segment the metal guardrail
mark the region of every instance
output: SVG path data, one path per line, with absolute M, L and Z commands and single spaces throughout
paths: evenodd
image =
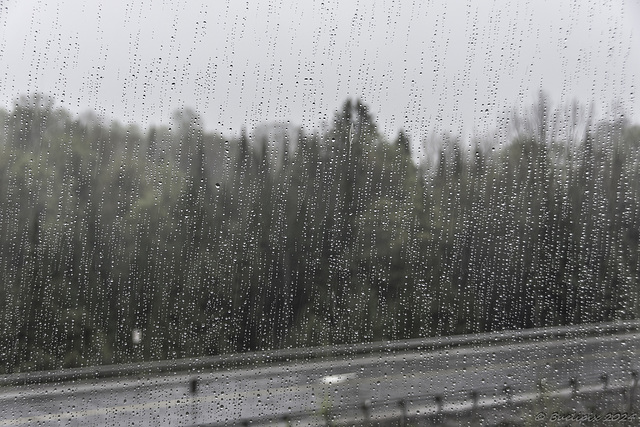
M 437 393 L 376 401 L 365 401 L 358 405 L 343 405 L 324 410 L 290 412 L 283 415 L 270 415 L 220 423 L 206 423 L 193 425 L 199 427 L 242 426 L 276 424 L 292 425 L 298 422 L 311 425 L 315 424 L 328 426 L 349 425 L 369 425 L 393 420 L 403 427 L 411 421 L 428 419 L 431 424 L 441 424 L 446 417 L 454 416 L 459 422 L 460 417 L 476 415 L 486 410 L 507 409 L 530 404 L 547 399 L 585 399 L 597 394 L 621 394 L 624 398 L 624 412 L 630 415 L 634 413 L 639 383 L 639 374 L 635 371 L 626 372 L 627 381 L 611 386 L 609 382 L 609 374 L 601 374 L 596 382 L 584 382 L 577 378 L 572 378 L 565 386 L 552 390 L 539 386 L 537 391 L 529 391 L 516 394 L 510 386 L 504 387 L 499 395 L 473 390 L 467 394 L 465 398 L 447 401 L 443 394 Z M 594 418 L 599 414 L 592 414 Z
M 127 376 L 160 374 L 166 372 L 189 372 L 207 370 L 233 369 L 299 361 L 309 361 L 369 354 L 411 351 L 424 351 L 469 346 L 483 346 L 508 343 L 518 343 L 528 341 L 576 338 L 640 330 L 640 321 L 634 320 L 572 326 L 565 326 L 523 330 L 508 330 L 497 332 L 383 342 L 277 350 L 183 359 L 96 366 L 61 370 L 18 373 L 0 376 L 0 386 L 10 386 L 40 383 L 45 383 Z

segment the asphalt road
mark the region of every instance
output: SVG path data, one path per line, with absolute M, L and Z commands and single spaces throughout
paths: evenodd
M 81 426 L 94 425 L 135 426 L 219 424 L 290 414 L 330 411 L 333 415 L 363 410 L 363 402 L 367 402 L 370 414 L 400 410 L 398 400 L 403 398 L 408 409 L 429 404 L 434 408 L 468 404 L 474 391 L 476 400 L 507 399 L 540 391 L 540 383 L 546 391 L 572 386 L 604 386 L 603 374 L 608 375 L 607 388 L 633 383 L 632 371 L 640 371 L 638 355 L 640 340 L 638 332 L 608 336 L 481 346 L 432 351 L 393 352 L 364 356 L 343 357 L 339 359 L 256 367 L 249 369 L 179 374 L 165 374 L 147 378 L 119 378 L 0 388 L 0 426 L 27 425 L 64 425 Z M 195 377 L 198 381 L 194 392 L 192 381 Z

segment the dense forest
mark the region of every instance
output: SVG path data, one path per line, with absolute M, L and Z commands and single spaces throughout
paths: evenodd
M 525 115 L 511 117 L 508 134 L 463 143 L 452 137 L 432 138 L 433 156 L 421 157 L 415 153 L 418 143 L 402 132 L 390 140 L 378 129 L 370 109 L 360 101 L 346 100 L 325 129 L 307 132 L 299 128 L 229 137 L 204 130 L 201 116 L 188 109 L 177 111 L 170 126 L 141 127 L 100 120 L 90 115 L 73 115 L 46 96 L 35 94 L 19 98 L 10 110 L 0 110 L 0 305 L 0 373 L 210 355 L 269 349 L 389 340 L 637 318 L 640 313 L 640 127 L 632 125 L 622 114 L 600 121 L 579 120 L 576 105 L 552 110 L 543 96 Z M 131 340 L 134 329 L 142 334 L 139 344 Z

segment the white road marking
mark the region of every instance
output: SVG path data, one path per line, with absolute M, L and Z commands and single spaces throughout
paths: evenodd
M 341 374 L 325 376 L 321 378 L 320 382 L 324 384 L 336 384 L 344 382 L 348 380 L 353 379 L 357 377 L 357 373 L 348 373 L 344 374 Z

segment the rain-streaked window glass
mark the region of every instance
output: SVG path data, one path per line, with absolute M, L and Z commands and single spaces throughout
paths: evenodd
M 638 336 L 640 293 L 640 8 L 637 1 L 266 1 L 6 1 L 0 3 L 0 425 L 386 425 L 565 425 L 571 422 L 640 424 Z

